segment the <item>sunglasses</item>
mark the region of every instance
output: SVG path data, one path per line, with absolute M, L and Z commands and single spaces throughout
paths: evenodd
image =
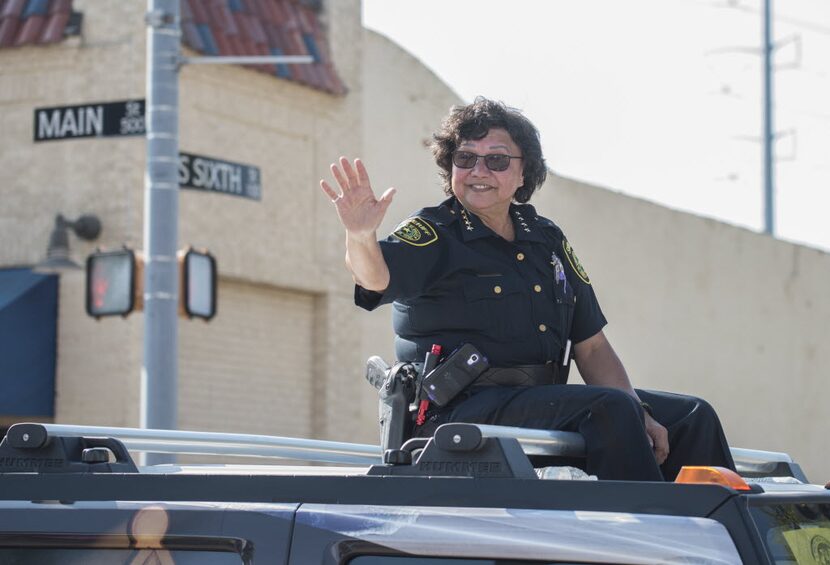
M 464 169 L 470 169 L 474 168 L 479 158 L 483 158 L 486 166 L 490 171 L 499 172 L 507 170 L 510 165 L 511 159 L 521 159 L 523 158 L 504 154 L 498 154 L 480 155 L 466 151 L 455 151 L 452 156 L 452 162 L 456 167 Z

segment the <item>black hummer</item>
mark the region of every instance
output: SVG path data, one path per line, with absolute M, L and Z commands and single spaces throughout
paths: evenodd
M 660 483 L 541 479 L 562 474 L 532 468 L 528 455 L 552 458 L 577 454 L 580 440 L 567 433 L 462 424 L 444 424 L 430 440 L 414 440 L 382 459 L 377 446 L 264 436 L 17 423 L 0 445 L 0 563 L 228 564 L 232 563 L 389 565 L 504 565 L 552 563 L 799 563 L 830 563 L 830 490 L 807 483 L 799 468 L 783 454 L 734 450 L 741 476 L 715 468 L 686 468 L 676 483 Z M 130 451 L 275 457 L 337 464 L 325 466 L 221 465 L 136 465 Z

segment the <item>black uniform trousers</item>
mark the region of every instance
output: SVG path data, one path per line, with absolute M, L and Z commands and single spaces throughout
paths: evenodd
M 579 385 L 548 385 L 529 387 L 473 387 L 463 392 L 447 406 L 428 413 L 428 422 L 416 430 L 416 436 L 430 435 L 438 425 L 448 422 L 463 422 L 580 432 L 587 443 L 583 469 L 588 473 L 607 480 L 672 481 L 683 465 L 714 465 L 734 469 L 734 464 L 719 420 L 713 408 L 704 400 L 694 397 L 662 392 L 637 390 L 638 397 L 652 407 L 654 419 L 667 428 L 670 452 L 664 464 L 658 467 L 645 430 L 643 409 L 636 400 L 621 390 L 606 387 Z

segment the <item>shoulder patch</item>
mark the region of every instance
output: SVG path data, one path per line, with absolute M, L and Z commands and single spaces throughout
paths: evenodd
M 426 246 L 435 242 L 438 240 L 438 235 L 433 225 L 426 220 L 417 216 L 408 219 L 401 223 L 395 230 L 392 235 L 398 239 L 413 246 Z
M 590 285 L 590 281 L 587 273 L 574 252 L 572 247 L 566 239 L 563 239 L 563 249 L 568 260 L 571 266 L 583 282 Z

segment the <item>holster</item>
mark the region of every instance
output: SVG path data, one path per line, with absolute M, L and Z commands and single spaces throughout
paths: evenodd
M 408 408 L 415 398 L 415 379 L 417 374 L 413 365 L 408 363 L 396 363 L 388 372 L 386 377 L 378 390 L 380 434 L 381 447 L 384 452 L 388 449 L 399 449 L 405 440 L 409 438 L 411 434 L 412 419 Z
M 411 363 L 397 363 L 391 368 L 379 357 L 373 356 L 368 360 L 366 376 L 367 380 L 378 389 L 380 434 L 381 447 L 384 452 L 389 449 L 399 449 L 406 439 L 412 436 L 414 422 L 410 407 L 415 400 L 419 366 Z M 470 386 L 470 388 L 492 386 L 535 386 L 567 383 L 569 364 L 561 365 L 555 362 L 543 365 L 524 365 L 501 368 L 497 367 L 486 369 Z

